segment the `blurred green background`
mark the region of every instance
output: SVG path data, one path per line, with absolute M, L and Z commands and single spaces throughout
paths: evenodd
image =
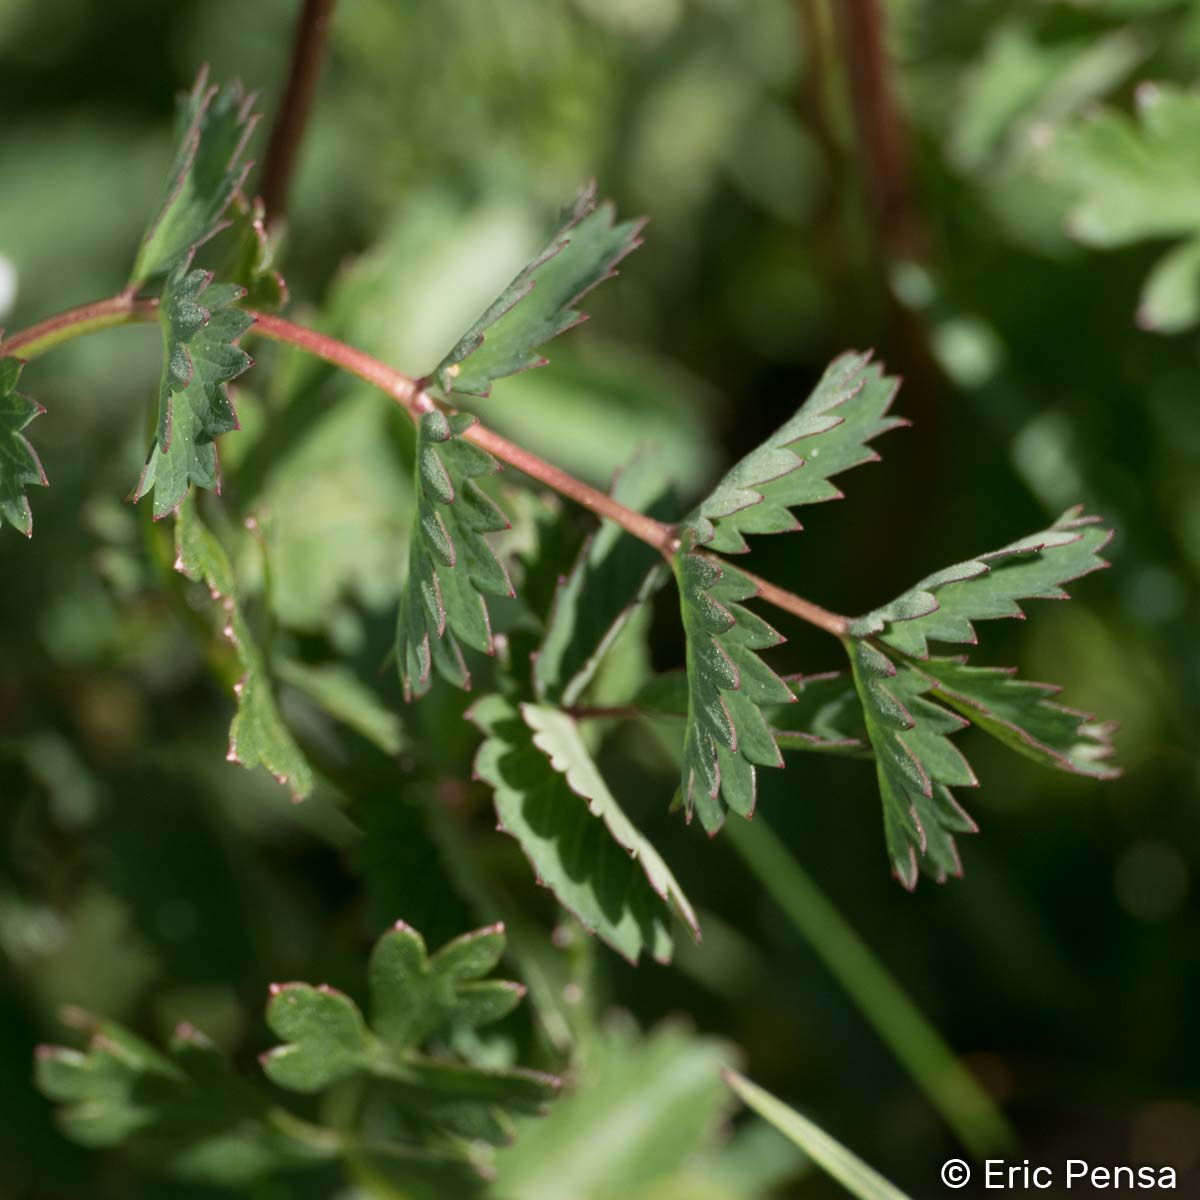
M 934 569 L 1013 539 L 1082 500 L 1115 526 L 1114 569 L 1080 584 L 1076 600 L 987 628 L 980 659 L 1064 684 L 1066 702 L 1118 721 L 1123 779 L 1107 785 L 1051 774 L 970 733 L 963 740 L 983 785 L 965 798 L 983 832 L 962 845 L 966 879 L 906 896 L 888 876 L 870 764 L 799 755 L 761 778 L 760 810 L 831 899 L 1010 1115 L 1028 1158 L 1195 1162 L 1200 1153 L 1200 906 L 1200 742 L 1200 409 L 1197 405 L 1200 172 L 1200 4 L 1185 0 L 905 0 L 885 5 L 890 74 L 908 121 L 912 189 L 901 235 L 883 219 L 850 96 L 855 76 L 827 5 L 806 0 L 343 0 L 295 190 L 283 260 L 295 312 L 413 373 L 425 372 L 544 237 L 555 210 L 591 175 L 625 213 L 650 216 L 645 246 L 587 304 L 593 319 L 550 348 L 551 366 L 501 383 L 478 411 L 501 431 L 601 486 L 640 443 L 654 444 L 687 500 L 791 413 L 835 352 L 870 347 L 908 380 L 896 407 L 916 423 L 882 442 L 883 461 L 842 479 L 848 499 L 806 513 L 806 532 L 757 544 L 754 570 L 840 611 L 863 612 Z M 77 342 L 27 368 L 22 387 L 50 410 L 30 431 L 54 486 L 33 492 L 34 540 L 0 531 L 0 1098 L 0 1192 L 21 1197 L 191 1195 L 65 1143 L 29 1082 L 32 1045 L 63 1038 L 59 1007 L 84 1004 L 156 1037 L 186 1016 L 247 1063 L 267 1042 L 259 1013 L 267 982 L 287 977 L 357 984 L 371 939 L 410 904 L 409 878 L 429 861 L 409 801 L 445 794 L 455 829 L 513 906 L 548 931 L 555 916 L 511 843 L 492 834 L 486 796 L 466 781 L 474 734 L 445 688 L 409 712 L 384 661 L 404 555 L 410 488 L 405 421 L 363 388 L 263 344 L 238 396 L 244 431 L 225 440 L 227 533 L 252 511 L 264 519 L 270 591 L 251 537 L 238 561 L 281 640 L 310 662 L 339 655 L 401 715 L 399 772 L 285 691 L 285 712 L 358 791 L 353 820 L 336 783 L 294 808 L 269 779 L 223 762 L 230 700 L 214 682 L 141 513 L 120 501 L 138 475 L 158 367 L 155 335 L 131 328 Z M 202 64 L 260 89 L 268 116 L 280 93 L 297 5 L 289 0 L 0 0 L 0 321 L 10 329 L 120 288 L 167 166 L 173 97 Z M 708 938 L 667 969 L 577 950 L 598 1021 L 615 1006 L 646 1030 L 671 1013 L 743 1049 L 745 1069 L 918 1196 L 935 1194 L 935 1168 L 956 1144 L 916 1086 L 721 837 L 711 842 L 666 813 L 672 774 L 652 745 L 626 729 L 605 752 L 610 777 L 702 911 Z M 468 901 L 445 899 L 420 915 L 432 945 L 481 918 L 463 862 L 447 854 L 444 870 Z M 781 666 L 810 673 L 839 666 L 839 649 L 820 634 L 782 620 Z M 612 1195 L 700 1197 L 683 1152 Z M 813 1197 L 839 1194 L 816 1173 L 784 1170 L 740 1194 Z M 655 666 L 682 661 L 678 626 L 662 596 L 652 629 Z M 262 1196 L 335 1194 L 334 1184 L 310 1182 L 263 1187 Z

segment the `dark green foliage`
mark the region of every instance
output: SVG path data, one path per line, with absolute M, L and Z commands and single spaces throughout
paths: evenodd
M 781 635 L 739 603 L 757 594 L 757 587 L 729 564 L 716 561 L 695 549 L 690 528 L 673 564 L 680 594 L 682 620 L 687 640 L 687 677 L 689 692 L 681 790 L 687 814 L 696 811 L 705 830 L 714 834 L 723 823 L 725 807 L 747 818 L 753 814 L 756 797 L 756 765 L 783 766 L 783 761 L 761 707 L 789 702 L 793 697 L 786 684 L 759 658 L 759 651 L 780 644 Z
M 407 576 L 401 598 L 397 637 L 397 656 L 406 694 L 419 696 L 428 690 L 434 665 L 442 676 L 459 687 L 470 687 L 470 674 L 459 642 L 488 655 L 493 654 L 493 638 L 485 594 L 500 596 L 513 594 L 507 573 L 483 536 L 508 528 L 507 519 L 474 481 L 499 469 L 493 458 L 461 436 L 475 421 L 468 413 L 448 416 L 436 410 L 421 416 L 417 435 L 415 472 L 417 497 Z
M 695 525 L 697 541 L 721 552 L 745 552 L 748 548 L 743 535 L 787 532 L 803 528 L 789 510 L 841 497 L 842 493 L 829 480 L 833 475 L 879 458 L 867 443 L 882 434 L 908 422 L 888 413 L 899 382 L 884 375 L 882 365 L 870 362 L 870 354 L 848 352 L 831 363 L 807 400 L 792 418 L 730 470 L 689 519 Z
M 478 319 L 432 373 L 432 381 L 445 392 L 486 397 L 494 380 L 546 363 L 538 352 L 540 345 L 585 319 L 573 306 L 591 289 L 614 274 L 616 265 L 639 244 L 640 221 L 617 223 L 611 202 L 597 203 L 594 183 L 582 191 L 563 216 L 558 229 L 545 250 L 527 265 Z
M 493 787 L 499 828 L 516 838 L 540 881 L 582 924 L 635 964 L 643 950 L 662 963 L 670 960 L 673 944 L 669 919 L 672 911 L 699 937 L 697 916 L 666 864 L 625 815 L 595 766 L 573 720 L 554 708 L 525 704 L 518 709 L 499 695 L 476 702 L 469 714 L 486 736 L 474 763 L 475 774 Z
M 235 284 L 214 284 L 209 272 L 191 268 L 191 253 L 186 253 L 174 264 L 164 286 L 159 311 L 164 341 L 164 367 L 159 389 L 158 432 L 133 497 L 140 499 L 153 489 L 154 517 L 161 518 L 177 509 L 192 485 L 220 492 L 216 437 L 239 428 L 227 385 L 251 366 L 250 356 L 235 343 L 252 324 L 252 318 L 237 306 L 245 291 Z
M 250 168 L 244 154 L 258 117 L 252 111 L 254 97 L 246 95 L 240 84 L 209 85 L 207 69 L 200 71 L 191 91 L 180 97 L 176 119 L 176 150 L 161 208 L 151 222 L 140 247 L 129 284 L 135 288 L 174 270 L 181 259 L 224 228 L 226 213 Z
M 117 1025 L 76 1012 L 74 1019 L 92 1031 L 86 1052 L 51 1046 L 39 1047 L 35 1062 L 35 1082 L 44 1095 L 61 1106 L 57 1116 L 63 1132 L 74 1141 L 93 1148 L 126 1145 L 153 1170 L 183 1178 L 231 1186 L 242 1185 L 277 1171 L 319 1163 L 333 1157 L 335 1149 L 295 1136 L 303 1123 L 280 1120 L 265 1091 L 236 1077 L 225 1058 L 202 1033 L 185 1024 L 177 1028 L 165 1055 Z
M 22 432 L 34 418 L 44 412 L 42 406 L 15 391 L 23 365 L 19 358 L 0 358 L 0 513 L 7 522 L 27 537 L 32 536 L 32 512 L 24 489 L 30 485 L 46 486 L 47 480 L 36 453 Z

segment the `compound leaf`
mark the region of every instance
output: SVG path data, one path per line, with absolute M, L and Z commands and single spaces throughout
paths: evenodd
M 594 182 L 582 191 L 560 221 L 559 228 L 544 251 L 531 261 L 512 281 L 437 366 L 430 378 L 443 391 L 486 397 L 490 392 L 492 381 L 546 363 L 537 350 L 545 342 L 582 321 L 585 316 L 573 307 L 583 295 L 615 273 L 616 264 L 640 244 L 641 220 L 617 223 L 613 207 L 608 201 L 597 205 Z
M 1024 617 L 1018 601 L 1033 598 L 1068 599 L 1062 585 L 1108 565 L 1098 554 L 1113 536 L 1095 517 L 1084 516 L 1079 506 L 1066 511 L 1052 526 L 1003 548 L 934 573 L 889 603 L 854 621 L 849 628 L 853 638 L 875 636 L 897 650 L 923 659 L 929 657 L 929 640 L 975 644 L 974 621 L 1004 617 Z
M 473 480 L 499 469 L 493 457 L 461 436 L 475 421 L 466 413 L 444 414 L 436 409 L 422 416 L 417 431 L 416 468 L 417 501 L 407 577 L 402 590 L 397 631 L 397 658 L 407 697 L 427 692 L 433 667 L 453 684 L 469 689 L 470 677 L 459 642 L 490 655 L 494 650 L 485 594 L 510 597 L 513 593 L 507 572 L 483 536 L 509 528 L 508 520 Z
M 790 509 L 841 497 L 842 493 L 829 479 L 834 475 L 879 457 L 868 445 L 875 437 L 909 422 L 888 412 L 898 387 L 898 380 L 884 375 L 882 365 L 870 362 L 870 353 L 849 352 L 834 360 L 798 412 L 759 447 L 734 466 L 689 518 L 697 530 L 697 541 L 723 553 L 747 551 L 744 534 L 784 532 L 801 529 Z
M 198 517 L 194 497 L 179 506 L 176 516 L 176 569 L 191 580 L 204 583 L 224 612 L 223 634 L 236 651 L 243 673 L 234 687 L 238 708 L 231 726 L 227 760 L 250 768 L 260 764 L 298 799 L 310 793 L 313 783 L 311 769 L 282 719 L 276 704 L 266 663 L 250 631 L 237 598 L 235 576 L 226 551 Z
M 442 1055 L 430 1057 L 424 1043 L 501 1019 L 517 1005 L 526 991 L 520 984 L 484 978 L 495 966 L 506 944 L 503 925 L 489 926 L 455 939 L 430 956 L 419 933 L 403 922 L 399 922 L 377 942 L 369 963 L 370 1024 L 350 998 L 330 987 L 295 983 L 272 986 L 266 1021 L 274 1033 L 287 1040 L 261 1058 L 266 1074 L 279 1085 L 299 1092 L 316 1092 L 341 1079 L 363 1075 L 381 1084 L 384 1096 L 422 1140 L 445 1147 L 444 1134 L 503 1143 L 512 1133 L 510 1113 L 540 1114 L 559 1089 L 557 1078 L 521 1068 L 486 1069 Z
M 208 490 L 221 490 L 216 438 L 239 427 L 226 385 L 252 365 L 249 355 L 234 343 L 254 322 L 248 314 L 235 305 L 244 295 L 243 289 L 233 284 L 213 284 L 210 272 L 190 269 L 191 255 L 186 253 L 173 267 L 164 288 L 158 313 L 164 340 L 164 366 L 159 388 L 158 432 L 133 496 L 138 500 L 154 488 L 153 510 L 156 520 L 176 510 L 193 484 Z
M 0 515 L 26 537 L 32 537 L 32 512 L 24 489 L 30 485 L 47 486 L 47 480 L 38 456 L 22 432 L 32 421 L 46 410 L 39 404 L 15 391 L 24 363 L 19 358 L 7 357 L 0 360 Z
M 1121 771 L 1105 762 L 1113 753 L 1111 738 L 1116 726 L 1059 704 L 1050 699 L 1061 691 L 1057 686 L 1017 678 L 1014 668 L 972 667 L 959 658 L 931 658 L 921 664 L 921 671 L 935 680 L 932 695 L 979 727 L 1033 760 L 1068 772 L 1102 779 L 1115 778 Z
M 782 766 L 782 758 L 762 707 L 793 702 L 792 690 L 760 658 L 758 652 L 784 640 L 771 626 L 738 603 L 757 594 L 757 586 L 729 564 L 712 559 L 695 548 L 695 530 L 686 527 L 673 566 L 679 590 L 686 645 L 688 700 L 681 791 L 688 818 L 696 810 L 704 829 L 712 835 L 722 826 L 725 806 L 748 818 L 753 813 L 756 797 L 756 765 Z
M 907 889 L 915 888 L 919 869 L 924 869 L 940 883 L 963 870 L 953 834 L 975 832 L 977 827 L 952 795 L 951 786 L 976 786 L 977 780 L 968 763 L 947 737 L 969 723 L 927 698 L 935 683 L 909 663 L 894 661 L 868 641 L 853 639 L 847 644 L 855 681 L 875 755 L 878 782 L 882 800 L 886 845 L 895 875 Z
M 476 758 L 475 773 L 493 787 L 499 827 L 516 838 L 541 881 L 570 912 L 624 957 L 635 963 L 643 950 L 659 961 L 668 961 L 673 950 L 667 910 L 672 910 L 698 937 L 697 917 L 667 865 L 624 814 L 592 760 L 573 720 L 560 710 L 533 704 L 516 706 L 501 696 L 489 696 L 476 703 L 469 714 L 486 736 Z
M 178 261 L 224 228 L 228 207 L 239 191 L 250 165 L 243 154 L 259 117 L 251 111 L 255 97 L 246 95 L 239 82 L 220 87 L 209 84 L 207 69 L 201 70 L 191 91 L 179 97 L 176 120 L 176 150 L 164 198 L 139 248 L 129 285 L 135 289 L 155 277 L 170 272 Z
M 76 1014 L 94 1029 L 86 1053 L 58 1046 L 39 1046 L 35 1059 L 35 1083 L 46 1096 L 60 1105 L 57 1118 L 66 1136 L 88 1147 L 104 1147 L 126 1144 L 151 1167 L 188 1180 L 230 1186 L 243 1185 L 270 1173 L 327 1160 L 335 1151 L 296 1140 L 269 1119 L 269 1101 L 257 1089 L 234 1076 L 227 1061 L 205 1036 L 186 1024 L 177 1028 L 166 1055 L 114 1024 Z

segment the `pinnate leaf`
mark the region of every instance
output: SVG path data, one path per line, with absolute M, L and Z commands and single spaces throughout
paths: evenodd
M 673 564 L 679 590 L 686 645 L 688 704 L 681 793 L 689 818 L 695 810 L 706 832 L 715 833 L 723 823 L 725 807 L 749 818 L 756 801 L 756 765 L 782 766 L 782 758 L 762 707 L 792 702 L 794 696 L 783 680 L 763 662 L 758 653 L 784 640 L 773 628 L 739 603 L 757 594 L 757 586 L 729 564 L 717 561 L 696 549 L 693 530 L 687 527 Z
M 228 208 L 239 191 L 250 165 L 243 155 L 258 118 L 252 111 L 254 96 L 247 96 L 239 83 L 210 86 L 206 68 L 200 72 L 191 91 L 180 97 L 176 117 L 176 149 L 163 201 L 140 246 L 130 282 L 134 288 L 171 271 L 181 259 L 225 227 Z
M 423 415 L 417 430 L 415 526 L 410 546 L 408 573 L 402 592 L 397 632 L 397 658 L 407 696 L 421 695 L 428 690 L 434 665 L 448 681 L 467 689 L 471 678 L 459 642 L 490 655 L 494 648 L 485 594 L 509 597 L 513 591 L 506 571 L 483 535 L 509 528 L 507 519 L 473 480 L 499 469 L 493 457 L 461 436 L 475 421 L 465 413 L 446 415 L 436 409 Z
M 597 205 L 594 183 L 583 190 L 565 213 L 549 245 L 519 273 L 436 367 L 430 379 L 444 391 L 486 397 L 495 379 L 545 364 L 538 351 L 542 344 L 585 319 L 573 306 L 591 289 L 614 274 L 617 263 L 640 244 L 642 221 L 616 222 L 612 205 L 608 201 Z
M 38 456 L 22 432 L 32 420 L 46 411 L 41 405 L 17 392 L 16 388 L 24 363 L 16 357 L 0 358 L 0 515 L 26 537 L 32 536 L 32 512 L 24 489 L 30 485 L 46 486 L 47 480 Z
M 430 956 L 419 933 L 400 921 L 377 942 L 369 963 L 370 1024 L 352 1000 L 334 988 L 297 983 L 272 986 L 266 1021 L 274 1033 L 287 1041 L 262 1057 L 265 1072 L 278 1085 L 300 1092 L 317 1092 L 342 1079 L 362 1075 L 379 1083 L 388 1102 L 430 1141 L 444 1145 L 444 1134 L 503 1143 L 512 1135 L 510 1113 L 540 1114 L 559 1089 L 557 1078 L 521 1068 L 485 1069 L 444 1055 L 430 1057 L 424 1050 L 426 1041 L 496 1021 L 509 1013 L 524 996 L 524 988 L 512 982 L 484 978 L 495 966 L 505 946 L 503 925 L 486 927 L 455 939 Z
M 154 489 L 153 512 L 156 520 L 176 510 L 193 485 L 220 492 L 220 477 L 215 438 L 239 427 L 226 385 L 251 366 L 251 359 L 235 342 L 252 325 L 252 317 L 235 305 L 245 293 L 233 284 L 213 284 L 209 272 L 190 269 L 191 255 L 186 255 L 175 264 L 164 287 L 158 316 L 164 337 L 164 366 L 159 388 L 158 432 L 134 494 L 138 500 Z
M 488 696 L 475 703 L 469 715 L 486 735 L 476 758 L 475 773 L 494 788 L 499 827 L 516 838 L 541 881 L 580 922 L 633 963 L 644 950 L 659 961 L 669 961 L 673 947 L 668 917 L 672 911 L 698 936 L 697 916 L 666 864 L 620 808 L 588 752 L 574 721 L 560 710 L 530 703 L 517 706 L 500 696 Z
M 914 888 L 921 868 L 943 883 L 949 875 L 961 875 L 961 862 L 953 834 L 975 832 L 977 828 L 950 791 L 951 786 L 976 786 L 973 770 L 947 736 L 968 723 L 928 698 L 934 682 L 905 661 L 897 662 L 868 641 L 853 639 L 848 644 L 853 673 L 875 757 L 878 783 L 883 804 L 885 839 L 894 874 L 907 889 Z
M 1095 517 L 1085 516 L 1078 506 L 1065 512 L 1052 526 L 1003 548 L 934 573 L 889 603 L 852 622 L 849 632 L 855 637 L 875 636 L 897 650 L 923 659 L 929 657 L 929 641 L 975 644 L 974 621 L 1004 617 L 1024 617 L 1018 600 L 1039 598 L 1068 599 L 1062 585 L 1109 565 L 1098 554 L 1113 536 Z
M 176 570 L 195 582 L 203 582 L 223 612 L 223 636 L 233 645 L 244 673 L 234 688 L 238 708 L 231 726 L 227 760 L 251 768 L 260 764 L 298 799 L 312 791 L 312 771 L 281 717 L 274 696 L 268 668 L 245 619 L 238 600 L 234 571 L 224 548 L 198 516 L 194 495 L 181 504 L 176 515 Z
M 848 352 L 832 362 L 805 403 L 790 420 L 731 469 L 690 518 L 697 531 L 697 541 L 723 553 L 746 551 L 745 534 L 788 532 L 801 528 L 790 509 L 841 497 L 842 493 L 829 481 L 833 475 L 879 458 L 869 445 L 874 438 L 908 422 L 888 413 L 899 383 L 884 374 L 881 364 L 871 362 L 869 353 Z

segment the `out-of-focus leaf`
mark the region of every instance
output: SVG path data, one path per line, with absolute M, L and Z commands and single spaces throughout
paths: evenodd
M 313 782 L 310 768 L 283 721 L 275 701 L 267 665 L 249 629 L 238 600 L 234 570 L 224 549 L 200 519 L 193 497 L 181 503 L 176 515 L 176 569 L 190 579 L 203 582 L 224 612 L 223 634 L 235 648 L 245 674 L 234 688 L 238 708 L 231 727 L 227 760 L 251 768 L 260 764 L 298 799 L 310 793 Z
M 735 1071 L 725 1070 L 724 1076 L 726 1083 L 742 1101 L 792 1140 L 824 1170 L 859 1200 L 909 1200 L 902 1192 L 815 1124 Z
M 500 828 L 516 837 L 540 880 L 581 923 L 634 963 L 644 950 L 660 961 L 668 961 L 673 950 L 668 918 L 671 909 L 698 934 L 696 915 L 666 864 L 621 810 L 590 757 L 571 718 L 556 710 L 528 704 L 519 709 L 501 696 L 488 696 L 476 703 L 469 714 L 486 735 L 475 762 L 475 773 L 493 787 Z
M 268 1097 L 233 1075 L 226 1060 L 205 1036 L 187 1025 L 178 1026 L 166 1056 L 115 1024 L 76 1014 L 94 1030 L 86 1053 L 55 1046 L 39 1046 L 35 1061 L 35 1083 L 46 1096 L 60 1105 L 58 1120 L 65 1135 L 88 1147 L 104 1147 L 126 1144 L 153 1170 L 208 1184 L 238 1187 L 277 1171 L 318 1163 L 334 1156 L 334 1146 L 297 1140 L 271 1119 Z
M 276 672 L 281 681 L 303 693 L 330 715 L 357 732 L 385 753 L 391 755 L 398 754 L 403 743 L 402 725 L 398 717 L 383 705 L 376 695 L 348 669 L 334 663 L 311 665 L 285 658 L 277 664 Z
M 695 1155 L 711 1146 L 726 1107 L 719 1071 L 735 1057 L 733 1048 L 715 1040 L 695 1036 L 676 1026 L 664 1025 L 640 1038 L 628 1029 L 615 1028 L 592 1045 L 577 1088 L 562 1098 L 543 1121 L 522 1123 L 518 1142 L 497 1154 L 498 1192 L 511 1200 L 623 1200 L 631 1196 L 653 1195 L 652 1185 L 667 1183 Z
M 602 658 L 637 607 L 665 582 L 667 573 L 659 553 L 610 522 L 604 522 L 585 548 L 568 575 L 560 581 L 545 638 L 534 660 L 533 681 L 539 698 L 567 706 L 574 704 L 590 682 Z M 665 483 L 653 455 L 641 455 L 617 476 L 612 492 L 614 498 L 627 507 L 661 517 Z
M 15 528 L 27 537 L 32 536 L 32 514 L 25 488 L 30 485 L 46 486 L 47 480 L 38 456 L 22 432 L 32 420 L 46 410 L 39 404 L 15 391 L 24 364 L 18 358 L 0 358 L 0 514 Z

